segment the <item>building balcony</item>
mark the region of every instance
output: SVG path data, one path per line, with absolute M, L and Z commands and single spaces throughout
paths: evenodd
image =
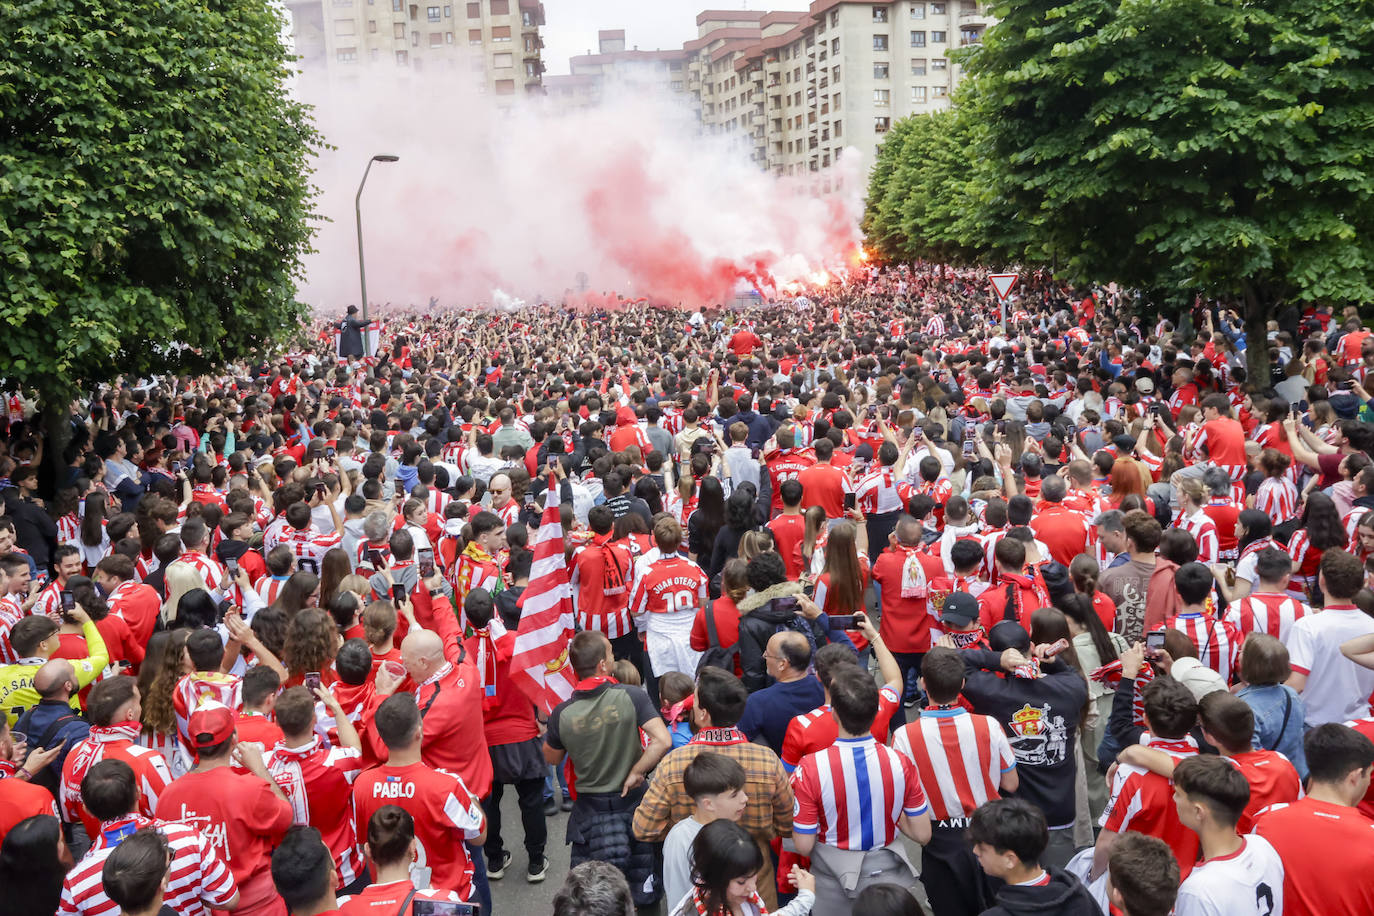
M 958 23 L 961 28 L 984 28 L 991 24 L 992 18 L 985 10 L 963 10 L 958 15 Z

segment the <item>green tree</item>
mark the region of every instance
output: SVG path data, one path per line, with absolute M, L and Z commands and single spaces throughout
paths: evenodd
M 1000 0 L 990 11 L 1000 19 L 967 63 L 982 127 L 976 151 L 991 199 L 1004 200 L 1025 225 L 1028 259 L 1055 258 L 1063 275 L 1078 281 L 1116 280 L 1136 287 L 1193 290 L 1242 302 L 1249 341 L 1263 343 L 1265 323 L 1279 301 L 1362 303 L 1374 298 L 1374 169 L 1374 6 L 1326 0 L 1047 0 Z M 1251 372 L 1268 373 L 1266 347 L 1251 346 Z
M 299 325 L 306 312 L 295 296 L 302 255 L 308 251 L 316 190 L 310 183 L 310 157 L 320 142 L 306 109 L 288 95 L 291 59 L 281 41 L 281 21 L 267 0 L 184 2 L 72 0 L 18 0 L 0 7 L 0 216 L 0 374 L 10 386 L 32 387 L 47 407 L 57 407 L 82 390 L 117 377 L 169 370 L 198 371 L 261 351 Z

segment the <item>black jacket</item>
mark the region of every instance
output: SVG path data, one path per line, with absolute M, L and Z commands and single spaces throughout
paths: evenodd
M 749 594 L 738 603 L 740 614 L 738 642 L 743 683 L 750 692 L 764 688 L 771 683 L 763 657 L 768 641 L 774 634 L 782 630 L 792 630 L 806 636 L 813 650 L 827 643 L 828 617 L 823 613 L 815 621 L 808 621 L 801 615 L 795 599 L 803 593 L 799 583 L 789 581 L 772 586 L 764 591 Z
M 1085 678 L 1075 669 L 1055 658 L 1041 664 L 1042 677 L 1031 679 L 999 675 L 1001 653 L 993 651 L 972 649 L 961 651 L 966 665 L 966 683 L 963 693 L 978 713 L 993 716 L 1003 727 L 1016 757 L 1021 786 L 1014 794 L 1042 809 L 1051 828 L 1071 825 L 1075 817 L 1074 777 L 1076 764 L 1073 754 L 1080 718 L 1089 694 Z
M 58 533 L 56 523 L 46 511 L 36 504 L 21 497 L 17 488 L 5 489 L 5 512 L 15 523 L 17 545 L 29 554 L 39 569 L 45 571 L 49 569 Z
M 351 317 L 347 317 L 339 323 L 340 336 L 338 352 L 340 356 L 362 357 L 364 353 L 362 331 L 366 326 L 363 322 Z
M 996 894 L 996 905 L 984 911 L 982 916 L 1022 916 L 1026 914 L 1042 914 L 1046 916 L 1102 916 L 1102 912 L 1089 891 L 1074 874 L 1056 869 L 1047 869 L 1051 879 L 1048 884 L 1040 886 L 1003 886 Z

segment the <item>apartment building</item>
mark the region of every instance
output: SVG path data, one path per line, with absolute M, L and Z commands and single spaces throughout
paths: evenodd
M 672 97 L 687 98 L 686 83 L 686 69 L 687 53 L 680 49 L 641 51 L 636 47 L 627 49 L 625 30 L 603 30 L 598 33 L 598 52 L 570 57 L 570 74 L 545 77 L 545 85 L 550 101 L 559 110 L 591 107 L 600 103 L 608 92 L 651 93 L 657 98 Z
M 846 146 L 858 149 L 865 168 L 873 163 L 876 149 L 895 119 L 945 108 L 960 75 L 958 66 L 946 56 L 950 49 L 978 42 L 992 21 L 977 0 L 908 0 L 878 4 L 869 0 L 815 0 L 806 14 L 759 14 L 759 37 L 742 47 L 733 36 L 714 41 L 712 66 L 722 62 L 732 74 L 710 72 L 714 79 L 697 90 L 689 77 L 689 88 L 700 93 L 703 129 L 732 134 L 760 166 L 781 176 L 817 172 L 832 165 Z M 699 37 L 702 42 L 728 29 L 713 21 L 716 31 Z M 783 28 L 791 15 L 801 18 Z
M 290 15 L 292 39 L 301 70 L 308 76 L 324 74 L 331 80 L 359 79 L 365 65 L 403 67 L 415 72 L 450 70 L 468 74 L 475 89 L 502 99 L 542 92 L 543 61 L 540 29 L 545 23 L 544 5 L 538 0 L 477 0 L 457 3 L 441 0 L 285 0 Z

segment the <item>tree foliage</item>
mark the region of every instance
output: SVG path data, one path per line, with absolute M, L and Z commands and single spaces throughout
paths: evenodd
M 279 17 L 267 0 L 180 2 L 76 0 L 21 0 L 0 6 L 0 307 L 7 331 L 0 339 L 0 378 L 36 389 L 49 405 L 114 376 L 172 369 L 194 371 L 255 352 L 298 325 L 306 311 L 294 296 L 301 258 L 308 250 L 315 189 L 310 185 L 310 155 L 320 142 L 305 108 L 287 95 L 290 58 L 282 44 Z
M 1001 0 L 990 7 L 999 20 L 963 62 L 968 72 L 952 113 L 918 129 L 899 122 L 892 135 L 907 138 L 899 151 L 886 142 L 870 188 L 870 226 L 887 232 L 877 242 L 886 252 L 935 253 L 950 242 L 974 257 L 1054 265 L 1066 279 L 1182 289 L 1237 299 L 1260 321 L 1280 299 L 1360 304 L 1374 298 L 1374 6 L 1321 0 Z M 960 198 L 983 215 L 953 212 L 942 203 L 972 184 L 975 191 Z M 928 218 L 893 224 L 891 215 L 905 208 Z M 955 157 L 946 162 L 939 151 L 955 138 Z M 902 203 L 920 192 L 926 203 Z

